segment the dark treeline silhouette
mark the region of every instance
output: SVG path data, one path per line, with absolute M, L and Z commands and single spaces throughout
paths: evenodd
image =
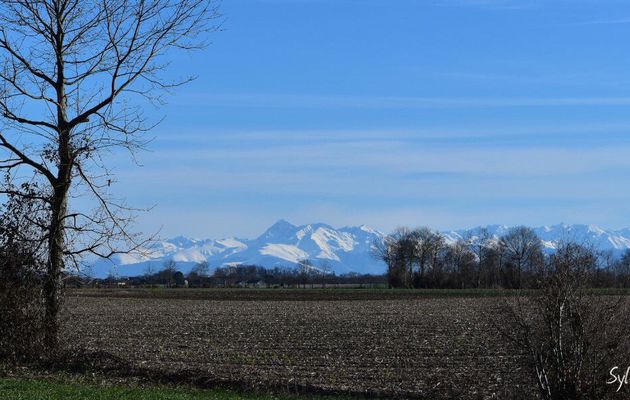
M 370 287 L 386 285 L 393 288 L 466 289 L 507 289 L 540 288 L 541 281 L 552 262 L 551 255 L 545 253 L 543 243 L 533 230 L 523 225 L 511 229 L 501 237 L 494 237 L 484 229 L 453 242 L 448 240 L 440 233 L 425 227 L 416 229 L 400 228 L 373 245 L 374 256 L 383 261 L 387 267 L 386 275 L 375 275 L 352 273 L 336 275 L 327 264 L 316 265 L 309 259 L 299 260 L 294 266 L 267 268 L 255 265 L 241 265 L 218 267 L 212 272 L 208 262 L 197 263 L 187 275 L 178 270 L 175 262 L 171 260 L 165 262 L 159 272 L 149 266 L 143 276 L 121 279 L 114 277 L 94 281 L 97 285 L 121 286 L 212 287 L 318 287 L 355 285 Z M 630 249 L 620 258 L 615 258 L 613 252 L 597 250 L 590 244 L 565 242 L 557 245 L 575 245 L 590 256 L 589 274 L 589 286 L 595 288 L 630 288 Z
M 346 286 L 350 285 L 364 287 L 384 286 L 387 282 L 386 275 L 367 275 L 355 273 L 349 273 L 338 275 L 331 271 L 328 266 L 316 267 L 308 260 L 300 260 L 296 266 L 267 268 L 254 265 L 240 265 L 220 267 L 215 269 L 211 274 L 211 269 L 207 262 L 197 263 L 187 275 L 176 269 L 176 263 L 172 261 L 165 262 L 161 270 L 154 272 L 150 269 L 142 276 L 121 279 L 111 276 L 106 279 L 94 281 L 97 285 L 112 286 L 143 286 L 194 287 L 198 288 L 209 287 L 284 287 L 321 288 Z
M 483 228 L 477 235 L 472 235 L 449 244 L 441 234 L 425 227 L 416 229 L 400 228 L 374 245 L 374 255 L 387 264 L 387 280 L 390 287 L 399 288 L 447 288 L 456 289 L 479 288 L 506 288 L 510 289 L 535 288 L 539 286 L 541 278 L 549 267 L 550 256 L 544 253 L 542 242 L 532 229 L 522 226 L 511 228 L 505 235 L 498 238 L 493 237 Z M 577 243 L 583 250 L 591 255 L 589 282 L 590 287 L 607 287 L 626 288 L 630 287 L 630 249 L 619 260 L 615 260 L 611 252 L 596 250 L 588 244 Z

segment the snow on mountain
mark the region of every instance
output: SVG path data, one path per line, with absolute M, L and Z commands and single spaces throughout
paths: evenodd
M 211 270 L 220 266 L 244 264 L 253 264 L 268 267 L 294 267 L 299 260 L 308 258 L 317 267 L 327 266 L 337 273 L 353 272 L 368 273 L 384 273 L 385 265 L 371 256 L 374 242 L 382 239 L 384 234 L 367 226 L 334 228 L 322 223 L 296 226 L 284 220 L 279 220 L 258 237 L 251 240 L 231 238 L 216 240 L 207 239 L 203 240 L 179 236 L 169 240 L 156 242 L 147 248 L 131 254 L 118 255 L 109 260 L 99 260 L 92 265 L 90 273 L 94 276 L 104 277 L 111 273 L 121 276 L 135 276 L 160 270 L 166 262 L 172 260 L 177 263 L 177 268 L 186 273 L 197 263 L 205 261 L 209 263 Z M 535 232 L 542 240 L 547 252 L 553 252 L 559 242 L 570 241 L 594 245 L 596 249 L 612 251 L 615 256 L 619 256 L 630 247 L 630 228 L 615 231 L 603 229 L 593 225 L 573 225 L 560 224 L 533 228 Z M 488 226 L 442 232 L 447 242 L 452 243 L 461 239 L 478 238 L 484 233 L 496 239 L 507 233 L 511 227 L 501 225 Z
M 298 248 L 297 246 L 284 244 L 267 244 L 260 250 L 260 254 L 275 257 L 282 260 L 288 261 L 292 263 L 297 263 L 301 259 L 308 258 L 308 253 Z
M 614 230 L 606 230 L 594 225 L 575 224 L 571 225 L 565 224 L 559 224 L 555 225 L 532 228 L 537 235 L 541 240 L 547 252 L 553 252 L 559 242 L 573 242 L 581 244 L 590 245 L 597 249 L 602 250 L 612 251 L 614 255 L 619 256 L 627 249 L 630 248 L 630 229 Z M 504 225 L 489 225 L 485 227 L 478 227 L 466 230 L 460 230 L 443 233 L 448 240 L 454 241 L 460 238 L 477 237 L 481 234 L 482 229 L 486 230 L 487 234 L 494 238 L 498 238 L 508 232 L 512 228 Z
M 207 261 L 212 269 L 220 266 L 246 264 L 260 265 L 271 268 L 276 267 L 294 267 L 300 259 L 310 259 L 316 268 L 326 265 L 338 273 L 358 271 L 368 273 L 383 273 L 385 266 L 371 256 L 371 250 L 374 242 L 381 239 L 385 235 L 364 225 L 359 227 L 347 227 L 336 229 L 323 223 L 296 226 L 284 220 L 279 220 L 258 237 L 251 240 L 244 240 L 232 238 L 217 240 L 201 240 L 179 236 L 169 240 L 156 242 L 147 248 L 132 254 L 116 256 L 109 260 L 99 260 L 92 265 L 90 273 L 98 277 L 104 277 L 111 273 L 121 276 L 134 276 L 160 270 L 166 262 L 171 260 L 176 262 L 178 269 L 187 272 L 197 263 Z

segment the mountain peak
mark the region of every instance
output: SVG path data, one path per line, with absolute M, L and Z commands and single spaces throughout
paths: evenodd
M 367 225 L 363 224 L 359 226 L 359 229 L 367 233 L 370 233 L 375 234 L 379 233 L 378 231 L 371 227 Z
M 313 231 L 314 231 L 320 228 L 333 229 L 335 229 L 333 227 L 327 224 L 320 222 L 316 223 L 314 223 L 301 226 L 298 228 L 305 229 L 309 229 Z
M 288 235 L 292 234 L 297 228 L 297 227 L 284 219 L 280 219 L 265 231 L 262 235 L 258 237 L 258 240 L 267 241 L 271 241 L 286 237 Z
M 179 247 L 190 247 L 198 242 L 198 240 L 197 240 L 180 235 L 173 238 L 167 240 L 166 242 L 173 244 Z

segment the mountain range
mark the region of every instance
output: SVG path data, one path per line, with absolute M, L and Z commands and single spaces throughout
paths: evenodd
M 87 273 L 93 276 L 102 278 L 112 274 L 118 276 L 138 276 L 150 272 L 156 272 L 163 268 L 166 262 L 175 261 L 178 270 L 187 273 L 197 263 L 207 261 L 211 269 L 221 266 L 243 264 L 258 265 L 270 268 L 280 266 L 293 268 L 300 259 L 310 259 L 316 267 L 326 266 L 336 273 L 356 272 L 378 274 L 385 272 L 385 264 L 372 256 L 372 248 L 375 241 L 382 240 L 384 234 L 367 226 L 334 228 L 324 223 L 318 223 L 297 226 L 280 219 L 256 239 L 196 239 L 180 236 L 168 240 L 155 242 L 143 250 L 93 262 Z M 611 251 L 615 256 L 619 256 L 630 247 L 630 228 L 618 230 L 606 230 L 593 225 L 576 225 L 560 224 L 533 228 L 536 234 L 540 237 L 547 252 L 553 252 L 559 241 L 572 241 L 591 244 L 598 249 Z M 492 236 L 497 238 L 508 232 L 510 227 L 502 225 L 488 225 L 488 226 L 442 232 L 447 242 L 451 243 L 463 238 L 478 237 L 483 228 Z

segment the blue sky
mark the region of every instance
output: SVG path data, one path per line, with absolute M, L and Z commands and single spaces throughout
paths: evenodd
M 169 76 L 198 75 L 198 80 L 167 97 L 168 105 L 147 111 L 152 118 L 166 118 L 154 131 L 150 150 L 139 155 L 140 168 L 116 154 L 117 192 L 135 206 L 157 206 L 139 219 L 138 228 L 148 233 L 161 227 L 165 237 L 181 234 L 202 237 L 255 236 L 280 217 L 297 224 L 323 221 L 335 226 L 367 224 L 387 232 L 400 224 L 448 229 L 495 223 L 538 225 L 560 223 L 591 223 L 614 229 L 630 225 L 630 2 L 610 0 L 532 1 L 492 0 L 223 0 L 223 31 L 211 35 L 212 45 L 199 53 L 175 55 Z

